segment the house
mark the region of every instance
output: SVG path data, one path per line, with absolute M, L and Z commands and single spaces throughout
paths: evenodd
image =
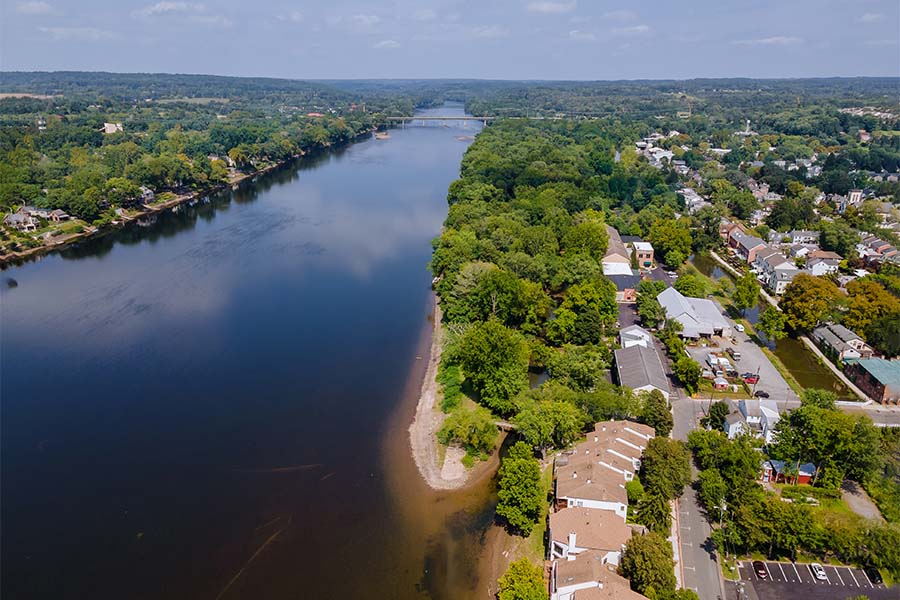
M 616 264 L 603 270 L 611 272 L 605 276 L 616 285 L 616 301 L 620 303 L 632 303 L 636 301 L 636 290 L 642 278 L 633 270 L 627 265 Z M 615 271 L 623 271 L 620 273 Z
M 845 373 L 854 383 L 858 387 L 872 399 L 883 404 L 890 403 L 900 404 L 900 360 L 888 360 L 881 358 L 867 358 L 869 359 L 848 360 L 845 367 Z
M 552 563 L 550 577 L 550 600 L 647 600 L 644 596 L 631 590 L 629 581 L 617 573 L 614 565 L 605 562 L 603 553 L 590 551 L 578 555 L 575 560 L 557 560 Z
M 104 122 L 103 126 L 101 131 L 105 134 L 112 134 L 118 132 L 123 132 L 123 127 L 122 123 L 110 123 Z
M 727 390 L 729 383 L 724 377 L 718 376 L 713 379 L 713 385 L 714 389 L 720 391 Z
M 816 246 L 808 244 L 794 244 L 789 248 L 788 253 L 789 258 L 794 258 L 792 259 L 801 258 L 807 256 L 808 254 L 816 249 Z
M 54 209 L 49 214 L 49 219 L 53 222 L 59 223 L 70 219 L 69 215 L 60 209 Z
M 740 257 L 749 263 L 754 262 L 757 252 L 766 246 L 762 239 L 744 233 L 739 231 L 732 231 L 729 237 L 729 246 L 735 249 Z
M 636 345 L 614 351 L 617 379 L 619 384 L 637 392 L 657 390 L 668 400 L 670 392 L 666 373 L 659 355 L 655 348 L 637 345 Z
M 142 204 L 147 204 L 153 202 L 155 195 L 152 189 L 145 186 L 140 186 L 139 190 L 140 192 L 140 200 Z
M 727 219 L 723 218 L 720 223 L 719 228 L 719 235 L 724 241 L 730 245 L 731 234 L 736 231 L 741 233 L 745 233 L 744 226 L 738 222 L 728 221 Z
M 581 553 L 591 551 L 596 552 L 602 556 L 605 563 L 618 565 L 626 542 L 631 538 L 632 529 L 613 512 L 588 508 L 576 508 L 572 507 L 552 513 L 549 517 L 550 558 L 573 560 Z
M 806 463 L 800 464 L 798 469 L 797 464 L 778 460 L 768 460 L 763 462 L 762 468 L 761 481 L 765 482 L 791 484 L 809 484 L 814 476 L 816 471 L 815 465 L 811 463 Z
M 624 481 L 631 481 L 640 468 L 642 454 L 648 443 L 656 434 L 652 427 L 626 421 L 604 421 L 596 424 L 594 431 L 586 435 L 586 440 L 577 444 L 569 454 L 569 461 L 573 464 L 579 461 L 590 461 L 594 464 L 605 467 L 615 473 Z
M 28 232 L 37 230 L 39 226 L 39 221 L 30 215 L 25 211 L 21 209 L 18 212 L 9 214 L 4 217 L 3 222 L 5 226 L 13 228 L 19 231 L 23 231 Z
M 787 286 L 800 271 L 794 264 L 776 249 L 768 247 L 758 253 L 754 264 L 759 274 L 758 278 L 763 281 L 768 289 L 776 294 L 782 294 Z
M 871 358 L 874 351 L 857 334 L 840 324 L 826 324 L 813 330 L 812 338 L 823 351 L 833 360 L 845 361 L 849 359 Z
M 624 478 L 607 467 L 592 462 L 590 457 L 575 456 L 570 459 L 566 457 L 557 458 L 554 496 L 556 500 L 556 509 L 560 510 L 570 507 L 584 507 L 614 512 L 623 522 L 626 521 L 628 501 Z
M 806 269 L 814 275 L 820 276 L 837 272 L 843 257 L 835 252 L 818 249 L 814 249 L 807 256 L 807 260 Z
M 747 433 L 748 429 L 743 417 L 739 411 L 733 411 L 725 417 L 723 428 L 728 438 L 729 439 L 733 439 L 745 433 Z
M 637 241 L 632 243 L 633 251 L 635 252 L 637 263 L 640 268 L 652 268 L 654 261 L 654 249 L 650 243 L 643 241 Z
M 601 262 L 603 269 L 604 275 L 626 274 L 631 274 L 631 259 L 626 247 L 621 238 L 617 230 L 607 224 L 605 227 L 609 238 L 607 251 Z M 627 273 L 622 272 L 627 270 Z
M 724 318 L 712 300 L 686 297 L 673 288 L 668 288 L 657 296 L 657 300 L 664 309 L 668 318 L 677 320 L 682 326 L 681 336 L 687 338 L 697 338 L 705 336 L 719 335 L 723 337 L 730 337 L 732 333 L 731 324 Z
M 621 348 L 629 348 L 633 346 L 643 346 L 649 348 L 654 346 L 651 334 L 640 326 L 636 325 L 632 325 L 623 329 L 619 332 Z
M 820 232 L 807 230 L 793 230 L 788 235 L 790 238 L 790 243 L 795 244 L 809 244 L 818 243 L 820 235 Z
M 852 189 L 848 192 L 847 199 L 847 203 L 850 205 L 857 206 L 862 202 L 863 190 L 859 189 Z
M 776 426 L 780 419 L 780 414 L 775 401 L 768 399 L 741 399 L 738 405 L 738 411 L 747 428 L 747 432 L 757 437 L 763 438 L 768 445 L 773 441 Z

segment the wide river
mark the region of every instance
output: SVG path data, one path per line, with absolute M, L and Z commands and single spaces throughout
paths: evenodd
M 487 584 L 480 556 L 494 512 L 490 479 L 464 492 L 436 494 L 427 489 L 411 459 L 407 432 L 427 358 L 431 301 L 427 263 L 446 211 L 446 187 L 456 177 L 463 152 L 481 125 L 456 122 L 393 130 L 389 140 L 367 140 L 310 158 L 231 191 L 2 273 L 0 331 L 2 414 L 2 598 L 189 598 L 193 599 L 410 598 L 462 599 L 482 596 Z M 460 105 L 447 105 L 428 114 L 463 115 Z

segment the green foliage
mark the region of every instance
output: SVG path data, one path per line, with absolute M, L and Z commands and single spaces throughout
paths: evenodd
M 648 596 L 674 594 L 676 582 L 674 574 L 672 547 L 662 535 L 655 533 L 634 536 L 627 542 L 620 562 L 619 573 L 630 580 L 632 590 Z
M 512 414 L 515 409 L 513 401 L 516 395 L 528 386 L 527 371 L 530 349 L 522 335 L 493 320 L 474 325 L 459 342 L 460 363 L 467 378 L 486 406 L 497 413 L 504 416 Z
M 654 428 L 657 436 L 668 436 L 674 425 L 674 421 L 669 403 L 659 390 L 653 390 L 643 396 L 643 401 L 642 420 L 648 425 Z
M 659 303 L 656 298 L 666 287 L 665 282 L 652 280 L 643 280 L 638 284 L 636 301 L 637 311 L 643 325 L 647 327 L 654 328 L 665 320 L 665 312 Z
M 550 448 L 565 448 L 576 440 L 580 435 L 585 424 L 585 414 L 573 404 L 564 400 L 546 400 L 544 401 L 521 401 L 522 408 L 518 414 L 513 417 L 513 423 L 517 425 L 519 433 L 525 441 L 535 448 L 542 450 Z
M 499 471 L 498 496 L 499 500 L 496 509 L 497 516 L 507 524 L 511 530 L 527 538 L 540 516 L 542 507 L 546 499 L 540 480 L 541 476 L 539 462 L 531 457 L 531 449 L 523 442 L 517 442 L 507 457 L 502 460 Z
M 673 364 L 673 373 L 681 384 L 689 394 L 694 394 L 699 388 L 699 384 L 702 372 L 700 365 L 697 362 L 685 355 L 681 355 Z
M 763 334 L 770 342 L 775 342 L 786 337 L 785 327 L 787 323 L 787 316 L 776 308 L 772 306 L 768 306 L 760 315 L 758 322 L 755 326 L 756 330 Z
M 676 268 L 686 261 L 691 252 L 692 241 L 690 232 L 689 223 L 682 224 L 672 219 L 658 221 L 652 226 L 647 237 L 652 244 L 656 253 L 667 266 Z
M 723 429 L 726 416 L 730 413 L 730 408 L 727 402 L 723 401 L 717 401 L 710 406 L 708 414 L 701 419 L 701 425 L 712 430 L 719 430 Z
M 543 579 L 543 573 L 541 568 L 530 563 L 525 557 L 511 563 L 505 573 L 499 580 L 499 591 L 498 596 L 499 600 L 547 600 L 548 594 Z
M 591 391 L 605 381 L 605 372 L 611 361 L 611 353 L 609 347 L 601 345 L 581 346 L 566 345 L 560 351 L 553 354 L 547 364 L 548 372 L 551 378 L 560 382 L 573 389 L 581 391 Z
M 760 286 L 754 274 L 748 272 L 737 280 L 734 292 L 732 298 L 736 308 L 743 311 L 756 305 L 759 298 Z
M 636 505 L 639 503 L 645 492 L 643 485 L 641 483 L 640 479 L 636 478 L 628 481 L 625 485 L 629 504 Z
M 787 326 L 796 331 L 810 331 L 818 325 L 836 306 L 840 298 L 839 292 L 836 286 L 828 280 L 801 273 L 787 286 L 779 304 L 786 318 Z
M 657 436 L 650 441 L 643 455 L 640 475 L 647 494 L 655 494 L 663 497 L 666 501 L 675 499 L 681 495 L 684 487 L 691 481 L 690 455 L 684 443 L 670 438 Z
M 448 413 L 458 407 L 464 397 L 461 387 L 463 380 L 462 372 L 458 364 L 453 363 L 449 363 L 444 357 L 439 364 L 436 380 L 440 387 L 442 395 L 441 408 L 444 413 Z
M 449 414 L 437 434 L 438 440 L 445 445 L 455 443 L 464 447 L 469 453 L 481 456 L 488 454 L 494 449 L 498 435 L 498 431 L 493 417 L 487 409 L 479 407 L 470 410 L 459 406 Z
M 661 494 L 655 491 L 649 491 L 644 493 L 637 505 L 637 518 L 638 522 L 644 525 L 652 532 L 667 536 L 672 524 L 671 509 L 668 499 Z
M 686 273 L 678 277 L 675 282 L 673 287 L 682 294 L 689 297 L 701 298 L 706 296 L 706 288 L 704 280 L 698 275 L 690 273 Z

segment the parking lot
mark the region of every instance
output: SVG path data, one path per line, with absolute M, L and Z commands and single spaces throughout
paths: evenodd
M 861 569 L 843 566 L 839 567 L 824 565 L 827 580 L 818 580 L 814 577 L 807 564 L 783 562 L 763 562 L 768 576 L 760 578 L 755 572 L 750 561 L 738 562 L 740 577 L 750 598 L 756 597 L 760 600 L 791 600 L 799 598 L 805 600 L 842 600 L 862 595 L 866 596 L 872 600 L 899 600 L 900 590 L 896 586 L 889 589 L 882 584 L 875 586 Z

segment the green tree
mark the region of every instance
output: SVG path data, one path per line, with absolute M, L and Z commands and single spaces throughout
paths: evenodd
M 730 413 L 730 408 L 727 402 L 723 401 L 717 401 L 710 406 L 708 414 L 701 419 L 701 425 L 712 430 L 721 430 L 724 426 L 726 416 Z
M 660 391 L 655 389 L 644 395 L 644 401 L 642 414 L 643 422 L 654 428 L 657 436 L 668 436 L 674 425 L 674 420 L 669 403 Z
M 494 449 L 498 435 L 498 430 L 493 417 L 489 411 L 482 407 L 476 407 L 471 410 L 459 407 L 448 415 L 437 435 L 440 442 L 444 444 L 456 443 L 466 448 L 469 453 L 479 455 L 488 454 Z
M 543 579 L 543 573 L 540 567 L 532 565 L 527 558 L 527 556 L 511 563 L 505 573 L 499 580 L 499 600 L 547 600 L 548 594 Z
M 608 247 L 608 236 L 604 224 L 597 220 L 589 219 L 572 226 L 565 234 L 562 239 L 563 250 L 568 253 L 583 253 L 595 259 L 602 259 Z
M 763 334 L 769 341 L 774 343 L 783 338 L 787 335 L 785 328 L 787 321 L 787 316 L 776 308 L 772 306 L 768 306 L 760 315 L 758 323 L 755 326 L 758 331 Z
M 681 384 L 689 394 L 694 394 L 699 388 L 699 384 L 702 370 L 699 364 L 692 359 L 686 356 L 681 356 L 673 363 L 673 373 Z
M 691 478 L 690 457 L 688 450 L 684 443 L 670 438 L 657 436 L 650 441 L 643 454 L 641 468 L 641 478 L 647 492 L 661 495 L 667 500 L 675 499 L 681 495 L 685 486 L 689 483 Z
M 653 245 L 655 251 L 665 264 L 673 268 L 682 265 L 690 254 L 692 242 L 689 225 L 683 225 L 673 219 L 658 220 L 651 228 L 647 238 Z
M 748 272 L 737 280 L 734 293 L 732 299 L 736 307 L 743 312 L 757 304 L 760 291 L 760 287 L 758 281 L 753 273 Z
M 637 520 L 648 528 L 652 532 L 667 536 L 672 524 L 671 511 L 671 507 L 668 499 L 661 494 L 655 491 L 646 491 L 637 505 Z
M 459 348 L 460 363 L 467 378 L 486 406 L 497 413 L 504 416 L 512 414 L 515 409 L 513 400 L 520 391 L 528 387 L 527 370 L 530 351 L 528 344 L 521 334 L 504 326 L 494 319 L 474 325 L 460 341 Z
M 835 284 L 828 280 L 801 273 L 787 286 L 779 304 L 786 318 L 787 325 L 792 329 L 798 331 L 811 331 L 837 305 L 840 298 L 840 294 Z
M 700 298 L 705 297 L 706 293 L 705 284 L 700 276 L 690 273 L 685 273 L 677 278 L 673 287 L 685 296 Z
M 497 515 L 514 531 L 527 538 L 541 514 L 541 509 L 545 501 L 545 495 L 540 482 L 541 473 L 538 461 L 530 457 L 531 450 L 525 442 L 517 442 L 507 458 L 503 459 L 499 472 Z
M 585 414 L 572 403 L 561 400 L 549 401 L 528 402 L 524 404 L 524 408 L 513 418 L 513 423 L 517 425 L 519 433 L 525 441 L 541 451 L 551 448 L 564 448 L 576 440 L 581 433 L 585 422 Z
M 632 590 L 645 595 L 650 594 L 666 596 L 675 592 L 676 581 L 674 576 L 672 547 L 664 537 L 655 533 L 633 536 L 626 544 L 619 568 L 619 574 L 629 579 Z

